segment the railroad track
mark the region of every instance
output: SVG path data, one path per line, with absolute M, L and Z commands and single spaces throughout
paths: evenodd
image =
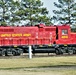
M 65 54 L 61 55 L 57 55 L 53 53 L 48 54 L 46 53 L 37 53 L 31 56 L 34 58 L 41 57 L 63 57 L 61 56 L 65 57 L 68 56 L 68 57 L 72 56 L 76 56 L 76 54 L 70 54 L 72 55 Z M 24 54 L 20 56 L 10 56 L 12 55 L 6 56 L 0 56 L 0 59 L 13 59 L 18 58 L 16 59 L 23 58 L 30 58 L 27 56 L 29 56 L 27 52 L 26 54 Z

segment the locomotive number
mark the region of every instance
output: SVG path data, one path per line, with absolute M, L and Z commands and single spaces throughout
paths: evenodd
M 63 40 L 65 38 L 66 39 L 69 37 L 67 36 L 62 36 Z

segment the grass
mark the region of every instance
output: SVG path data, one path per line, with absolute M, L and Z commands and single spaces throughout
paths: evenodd
M 26 58 L 14 59 L 0 59 L 0 68 L 26 68 L 39 67 L 50 67 L 63 66 L 76 66 L 76 56 L 72 56 L 68 57 L 47 57 L 39 58 L 35 58 L 31 59 L 31 60 Z
M 30 60 L 31 59 L 25 58 L 11 59 L 0 59 L 0 74 L 2 75 L 6 75 L 4 74 L 9 75 L 26 75 L 24 74 L 29 75 L 40 75 L 38 74 L 42 75 L 40 74 L 45 75 L 50 75 L 48 74 L 53 75 L 76 75 L 76 56 L 69 56 L 65 57 L 64 56 L 60 57 L 44 57 L 34 58 Z

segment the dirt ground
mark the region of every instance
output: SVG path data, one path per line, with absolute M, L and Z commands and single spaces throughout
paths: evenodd
M 10 70 L 12 71 L 6 70 L 2 70 L 0 71 L 0 75 L 63 75 L 59 72 L 54 72 L 50 70 L 49 71 L 43 70 L 39 70 L 35 69 L 37 70 L 32 69 L 24 70 L 26 69 L 22 70 Z
M 12 72 L 6 71 L 0 71 L 0 75 L 60 75 L 62 74 L 51 72 L 32 72 L 20 71 L 10 71 Z
M 76 75 L 76 67 L 71 66 L 73 67 L 65 67 L 61 66 L 63 67 L 52 67 L 38 68 L 25 68 L 21 69 L 7 70 L 0 70 L 0 75 Z

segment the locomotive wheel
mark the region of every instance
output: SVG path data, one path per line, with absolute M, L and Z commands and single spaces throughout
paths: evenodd
M 0 55 L 3 56 L 5 56 L 5 51 L 2 51 Z
M 22 54 L 14 51 L 12 52 L 13 56 L 20 56 Z
M 8 54 L 9 53 L 5 52 L 5 56 L 8 56 Z
M 20 53 L 17 53 L 17 56 L 20 56 Z
M 60 55 L 60 54 L 59 50 L 56 50 L 56 55 Z
M 2 56 L 2 51 L 0 51 L 0 56 Z
M 23 55 L 23 53 L 22 49 L 21 49 L 17 51 L 17 56 L 20 56 L 22 53 Z
M 70 55 L 73 54 L 73 50 L 68 50 L 68 54 Z
M 20 56 L 20 52 L 18 52 L 20 51 L 16 52 L 16 56 Z
M 13 56 L 16 56 L 16 52 L 14 51 L 12 52 Z
M 73 54 L 76 54 L 76 51 L 74 50 L 73 49 Z

